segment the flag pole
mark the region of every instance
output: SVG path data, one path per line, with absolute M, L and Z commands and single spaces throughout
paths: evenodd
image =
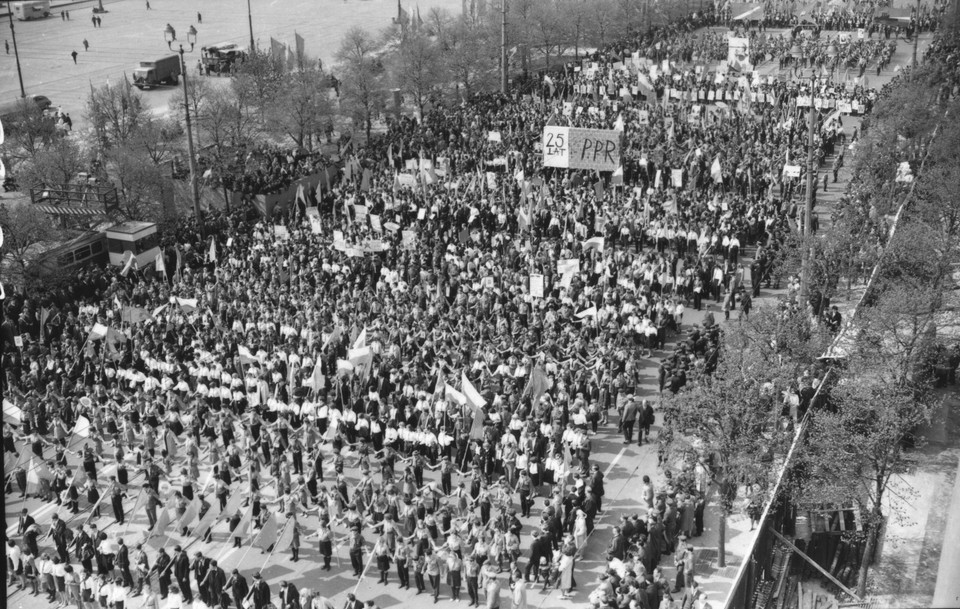
M 258 570 L 258 574 L 261 573 L 268 563 L 269 563 L 270 559 L 276 551 L 279 544 L 279 540 L 282 538 L 283 534 L 290 523 L 292 519 L 287 519 L 283 528 L 279 532 L 277 536 L 277 540 L 273 544 L 272 548 L 260 569 Z
M 238 564 L 242 564 L 247 555 L 254 546 L 254 544 L 259 538 L 262 533 L 262 528 L 261 531 L 257 533 L 254 537 L 246 551 L 245 551 Z
M 143 492 L 143 488 L 141 487 L 140 491 L 139 491 L 134 503 L 134 507 L 131 512 L 129 519 L 124 530 L 123 535 L 126 536 L 132 523 L 133 517 Z
M 357 594 L 356 593 L 365 576 L 365 574 L 371 563 L 376 554 L 376 552 L 380 544 L 380 540 L 378 539 L 374 546 L 373 550 L 371 552 L 367 562 L 363 570 L 353 591 L 353 594 Z

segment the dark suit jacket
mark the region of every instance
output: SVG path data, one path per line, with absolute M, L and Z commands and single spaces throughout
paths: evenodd
M 552 561 L 552 544 L 550 538 L 546 536 L 541 536 L 532 542 L 531 547 L 531 562 L 539 562 L 541 558 L 547 558 L 548 562 Z
M 125 545 L 120 545 L 115 558 L 115 563 L 118 568 L 129 568 L 130 564 L 129 552 L 129 548 Z
M 17 534 L 21 535 L 31 526 L 35 523 L 35 519 L 29 514 L 25 516 L 20 516 L 19 521 Z
M 232 575 L 230 582 L 232 592 L 235 597 L 241 598 L 246 597 L 249 592 L 249 587 L 245 578 L 241 575 Z
M 158 577 L 168 581 L 171 576 L 172 565 L 170 567 L 171 558 L 165 554 L 159 554 L 155 563 L 154 568 L 158 574 Z
M 287 588 L 280 588 L 280 599 L 281 605 L 280 609 L 285 609 L 289 606 L 292 609 L 300 609 L 300 593 L 296 586 L 288 583 Z
M 626 548 L 627 546 L 626 541 L 622 534 L 620 534 L 613 538 L 610 545 L 609 553 L 615 558 L 622 560 L 625 558 Z
M 264 580 L 260 580 L 254 583 L 251 592 L 255 607 L 263 607 L 270 603 L 270 591 L 269 586 Z
M 218 567 L 211 567 L 206 576 L 206 583 L 207 589 L 211 594 L 215 595 L 214 598 L 218 598 L 226 583 L 226 575 L 222 568 Z
M 179 580 L 184 580 L 189 581 L 190 567 L 190 562 L 185 552 L 181 552 L 178 557 L 174 558 L 174 564 L 172 568 L 174 576 Z

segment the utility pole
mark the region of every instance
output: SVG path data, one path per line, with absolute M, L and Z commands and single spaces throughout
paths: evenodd
M 803 232 L 801 284 L 800 297 L 800 305 L 805 309 L 809 300 L 810 278 L 811 263 L 810 258 L 812 231 L 812 220 L 814 196 L 814 190 L 816 186 L 814 160 L 814 151 L 816 131 L 815 126 L 815 113 L 814 102 L 815 90 L 815 78 L 811 75 L 810 104 L 808 115 L 808 145 L 806 191 Z
M 920 29 L 920 14 L 921 0 L 917 0 L 917 5 L 915 15 L 914 37 L 912 53 L 912 67 L 916 68 L 917 64 L 917 58 Z
M 501 0 L 501 93 L 505 95 L 508 89 L 508 66 L 507 51 L 506 47 L 507 41 L 506 0 Z
M 255 44 L 252 25 L 252 17 L 251 4 L 250 0 L 247 0 L 248 10 L 248 20 L 250 43 L 250 49 L 251 55 L 255 50 Z
M 189 166 L 191 191 L 193 199 L 194 212 L 199 226 L 201 235 L 203 235 L 203 222 L 201 214 L 197 178 L 196 160 L 192 134 L 192 127 L 189 108 L 189 102 L 187 80 L 187 68 L 185 63 L 183 46 L 181 45 L 180 50 L 184 96 L 184 106 L 186 121 L 186 127 L 188 142 Z
M 19 82 L 21 93 L 21 97 L 25 98 L 26 95 L 22 77 L 21 64 L 20 64 L 13 19 L 13 3 L 7 1 L 9 22 L 11 33 L 11 39 L 12 39 Z

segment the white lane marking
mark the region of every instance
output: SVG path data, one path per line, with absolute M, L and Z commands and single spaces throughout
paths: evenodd
M 624 454 L 627 449 L 626 448 L 622 448 L 615 458 L 611 462 L 604 473 L 604 477 L 607 477 L 613 468 L 620 459 Z

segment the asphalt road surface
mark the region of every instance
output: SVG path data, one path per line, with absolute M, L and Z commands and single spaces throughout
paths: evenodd
M 64 8 L 70 12 L 70 21 L 63 21 L 57 8 L 49 19 L 15 23 L 16 38 L 26 94 L 44 94 L 71 116 L 75 124 L 81 122 L 90 87 L 117 82 L 137 66 L 138 62 L 170 54 L 163 32 L 168 23 L 176 30 L 177 40 L 172 47 L 175 52 L 183 43 L 190 76 L 195 74 L 201 46 L 232 41 L 248 48 L 250 37 L 246 3 L 242 0 L 150 0 L 150 11 L 146 7 L 146 0 L 105 0 L 101 27 L 95 28 L 91 20 L 96 2 L 81 2 Z M 357 25 L 375 34 L 389 25 L 397 13 L 397 2 L 393 0 L 252 0 L 251 7 L 254 40 L 261 49 L 269 49 L 271 37 L 292 47 L 295 31 L 304 38 L 306 55 L 329 66 L 346 31 Z M 0 54 L 0 102 L 15 100 L 20 94 L 12 43 L 10 54 Z M 431 7 L 438 7 L 459 15 L 462 0 L 422 0 L 419 12 L 425 21 Z M 144 97 L 153 108 L 167 108 L 173 87 L 144 91 Z M 185 35 L 192 24 L 198 32 L 195 50 L 191 51 Z M 10 40 L 9 28 L 4 17 L 0 33 L 0 39 Z M 416 10 L 416 3 L 403 2 L 406 11 Z M 77 64 L 73 63 L 70 53 L 77 50 Z M 89 42 L 89 50 L 84 50 L 83 40 Z M 198 10 L 203 22 L 197 22 Z

